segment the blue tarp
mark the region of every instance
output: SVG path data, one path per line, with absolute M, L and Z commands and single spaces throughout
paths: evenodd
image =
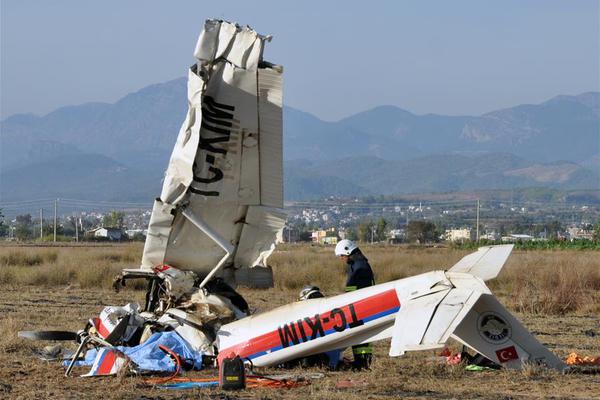
M 159 332 L 155 333 L 146 341 L 138 346 L 130 347 L 118 346 L 117 349 L 129 357 L 140 369 L 148 371 L 162 371 L 169 372 L 175 370 L 175 364 L 168 354 L 162 351 L 158 345 L 162 345 L 170 349 L 188 363 L 194 365 L 194 369 L 201 370 L 203 353 L 192 350 L 188 343 L 173 330 L 168 332 Z M 97 349 L 91 349 L 85 355 L 85 359 L 76 363 L 79 366 L 92 365 L 96 357 L 97 353 Z M 64 365 L 67 366 L 70 362 L 65 360 Z

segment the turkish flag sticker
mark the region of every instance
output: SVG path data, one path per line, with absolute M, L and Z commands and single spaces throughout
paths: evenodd
M 507 362 L 511 360 L 519 359 L 518 354 L 516 348 L 513 346 L 511 346 L 506 348 L 495 351 L 499 361 L 499 362 L 503 363 Z

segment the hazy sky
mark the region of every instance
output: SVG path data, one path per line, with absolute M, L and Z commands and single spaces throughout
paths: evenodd
M 557 95 L 600 90 L 599 61 L 599 1 L 506 0 L 498 1 L 324 1 L 142 1 L 107 0 L 99 1 L 57 1 L 1 0 L 1 117 L 24 112 L 44 114 L 62 106 L 94 101 L 114 102 L 124 95 L 147 85 L 185 76 L 199 32 L 206 18 L 220 18 L 250 25 L 260 33 L 273 35 L 274 39 L 266 48 L 265 59 L 285 66 L 284 100 L 287 105 L 312 113 L 326 120 L 334 120 L 378 105 L 392 104 L 416 113 L 477 114 L 522 103 L 537 103 Z

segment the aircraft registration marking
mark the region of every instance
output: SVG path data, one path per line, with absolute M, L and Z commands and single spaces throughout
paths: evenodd
M 320 338 L 331 334 L 338 333 L 361 326 L 368 322 L 372 321 L 397 312 L 400 307 L 400 303 L 394 288 L 381 293 L 335 308 L 323 313 L 305 317 L 295 321 L 291 321 L 280 326 L 275 330 L 248 340 L 219 352 L 219 358 L 237 355 L 243 358 L 253 359 L 276 351 Z

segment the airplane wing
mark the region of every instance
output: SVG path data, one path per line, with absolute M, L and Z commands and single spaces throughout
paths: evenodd
M 468 273 L 477 276 L 485 281 L 493 279 L 497 277 L 513 249 L 514 245 L 500 245 L 480 247 L 477 252 L 469 254 L 463 258 L 450 269 L 449 272 L 459 272 Z
M 201 277 L 207 275 L 216 265 L 223 266 L 217 274 L 235 285 L 235 272 L 241 268 L 267 267 L 266 260 L 273 249 L 276 233 L 283 228 L 285 217 L 283 209 L 282 124 L 282 67 L 265 62 L 262 57 L 265 44 L 271 38 L 260 35 L 250 28 L 218 20 L 207 20 L 198 41 L 194 54 L 197 61 L 188 71 L 188 112 L 179 133 L 166 173 L 161 194 L 154 204 L 143 254 L 142 267 L 146 269 L 165 264 L 197 272 Z M 252 274 L 245 273 L 245 277 L 252 281 Z

